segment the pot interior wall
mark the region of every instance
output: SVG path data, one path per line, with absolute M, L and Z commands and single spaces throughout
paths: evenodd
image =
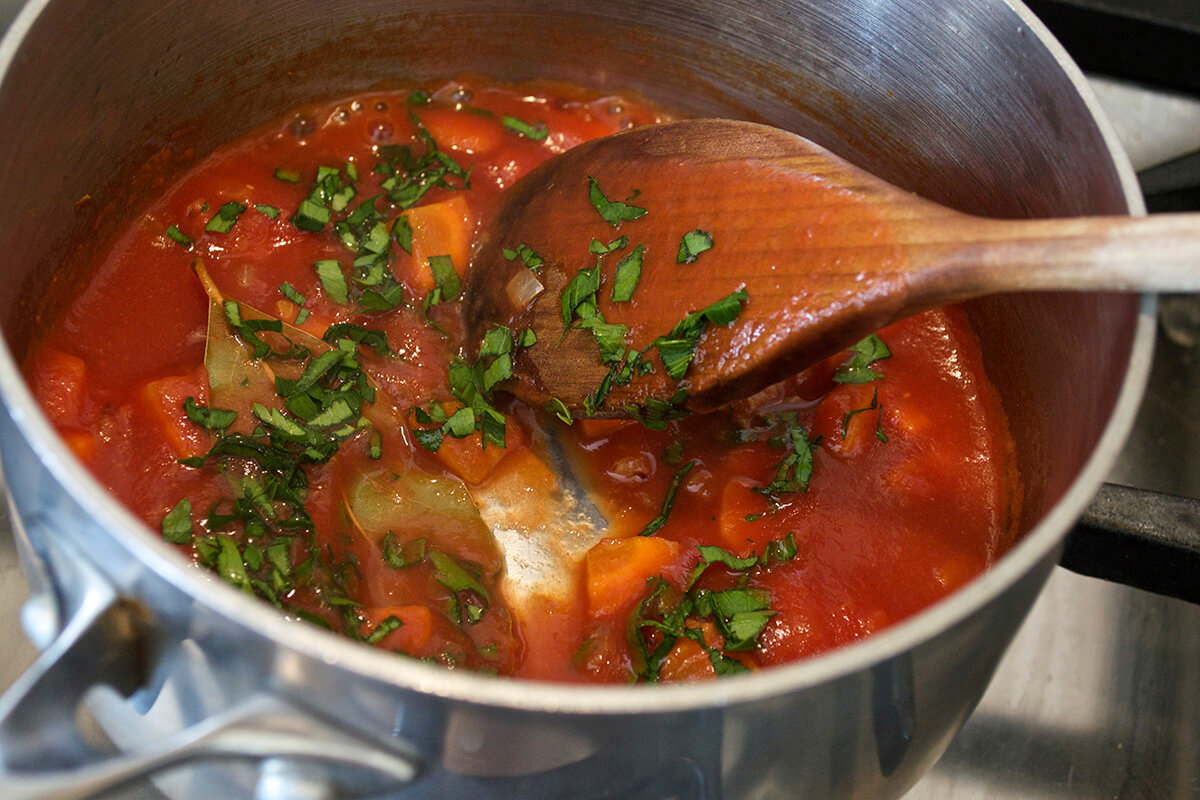
M 801 132 L 904 187 L 972 212 L 1004 216 L 1068 215 L 1128 210 L 1112 161 L 1090 112 L 1036 36 L 1013 30 L 1009 6 L 984 0 L 944 3 L 855 0 L 773 3 L 510 2 L 467 0 L 425 3 L 367 0 L 358 3 L 265 1 L 256 3 L 90 2 L 48 4 L 15 54 L 0 91 L 0 189 L 19 202 L 0 227 L 1 276 L 10 290 L 0 297 L 0 322 L 18 361 L 37 317 L 51 314 L 75 276 L 57 265 L 89 260 L 128 212 L 160 187 L 147 176 L 186 167 L 193 157 L 298 103 L 386 83 L 478 72 L 506 81 L 550 77 L 611 89 L 632 90 L 686 114 L 749 117 Z M 1136 298 L 1093 294 L 991 298 L 969 307 L 1009 412 L 1028 491 L 1022 528 L 1028 528 L 1069 485 L 1105 426 L 1128 361 L 1137 309 Z

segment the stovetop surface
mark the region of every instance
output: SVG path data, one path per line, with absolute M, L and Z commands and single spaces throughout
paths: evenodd
M 909 794 L 905 800 L 1059 800 L 1067 799 L 1176 800 L 1200 797 L 1200 607 L 1056 570 L 1002 663 L 981 704 L 935 768 Z M 1194 297 L 1165 298 L 1151 384 L 1134 432 L 1111 481 L 1200 497 L 1200 416 L 1192 411 L 1200 408 L 1200 300 Z M 1095 77 L 1092 82 L 1136 168 L 1142 169 L 1200 149 L 1200 101 Z M 0 643 L 0 688 L 8 686 L 37 656 L 20 629 L 19 610 L 27 591 L 16 561 L 7 511 L 0 507 Z M 145 785 L 109 795 L 117 800 L 149 800 L 160 796 Z M 0 30 L 7 25 L 21 3 L 0 0 Z

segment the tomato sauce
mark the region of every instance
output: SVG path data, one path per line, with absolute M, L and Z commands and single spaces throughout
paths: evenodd
M 730 407 L 649 427 L 635 421 L 573 420 L 518 404 L 469 360 L 458 290 L 474 239 L 505 189 L 541 161 L 582 141 L 667 117 L 646 103 L 555 85 L 506 86 L 473 80 L 386 91 L 301 108 L 205 157 L 125 227 L 58 318 L 39 333 L 24 366 L 34 392 L 73 451 L 120 501 L 204 568 L 292 616 L 405 655 L 452 666 L 543 680 L 606 682 L 698 679 L 745 672 L 823 652 L 898 622 L 971 580 L 1011 543 L 1019 495 L 1005 419 L 963 311 L 944 308 L 894 325 L 859 346 Z M 564 471 L 585 487 L 587 500 L 572 499 Z M 604 524 L 591 523 L 579 504 L 593 504 Z M 517 330 L 504 346 L 521 347 Z

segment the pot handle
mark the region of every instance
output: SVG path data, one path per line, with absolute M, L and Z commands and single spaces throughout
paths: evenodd
M 91 688 L 103 683 L 127 694 L 137 688 L 145 675 L 151 622 L 148 613 L 135 601 L 98 599 L 79 608 L 56 639 L 0 699 L 0 786 L 5 800 L 84 800 L 144 777 L 188 763 L 210 759 L 258 760 L 268 764 L 255 795 L 261 800 L 294 797 L 295 780 L 318 788 L 320 797 L 338 797 L 377 793 L 411 782 L 418 773 L 417 760 L 351 734 L 272 694 L 257 694 L 174 735 L 127 754 L 101 754 L 85 742 L 76 720 L 77 706 Z
M 1195 603 L 1200 603 L 1200 500 L 1114 484 L 1104 484 L 1068 537 L 1060 565 L 1082 575 L 1104 579 Z

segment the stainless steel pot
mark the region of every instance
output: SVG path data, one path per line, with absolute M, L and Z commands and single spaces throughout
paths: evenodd
M 704 686 L 584 688 L 535 684 L 457 673 L 397 658 L 288 621 L 190 566 L 111 499 L 69 454 L 33 401 L 17 370 L 41 299 L 71 284 L 56 266 L 76 250 L 102 246 L 113 210 L 131 208 L 154 187 L 138 183 L 139 166 L 150 158 L 179 164 L 298 102 L 362 89 L 384 80 L 444 76 L 468 69 L 511 80 L 546 76 L 642 93 L 690 114 L 745 116 L 801 132 L 898 184 L 974 213 L 1014 216 L 1141 212 L 1135 181 L 1077 71 L 1024 7 L 1000 0 L 792 0 L 776 3 L 511 0 L 201 3 L 161 0 L 41 0 L 26 8 L 0 47 L 0 191 L 11 203 L 0 228 L 4 346 L 0 351 L 0 450 L 34 596 L 25 610 L 25 625 L 45 653 L 0 703 L 0 782 L 5 797 L 81 797 L 103 783 L 195 759 L 215 767 L 173 771 L 162 784 L 178 796 L 283 798 L 370 795 L 405 797 L 837 798 L 899 796 L 934 762 L 982 694 L 998 660 L 1060 553 L 1063 537 L 1113 461 L 1149 371 L 1153 300 L 1107 293 L 994 297 L 968 307 L 1011 420 L 1026 490 L 1021 542 L 986 574 L 941 604 L 864 642 L 802 663 Z M 84 696 L 127 754 L 105 758 L 76 732 L 75 707 Z M 91 782 L 63 791 L 63 779 Z

